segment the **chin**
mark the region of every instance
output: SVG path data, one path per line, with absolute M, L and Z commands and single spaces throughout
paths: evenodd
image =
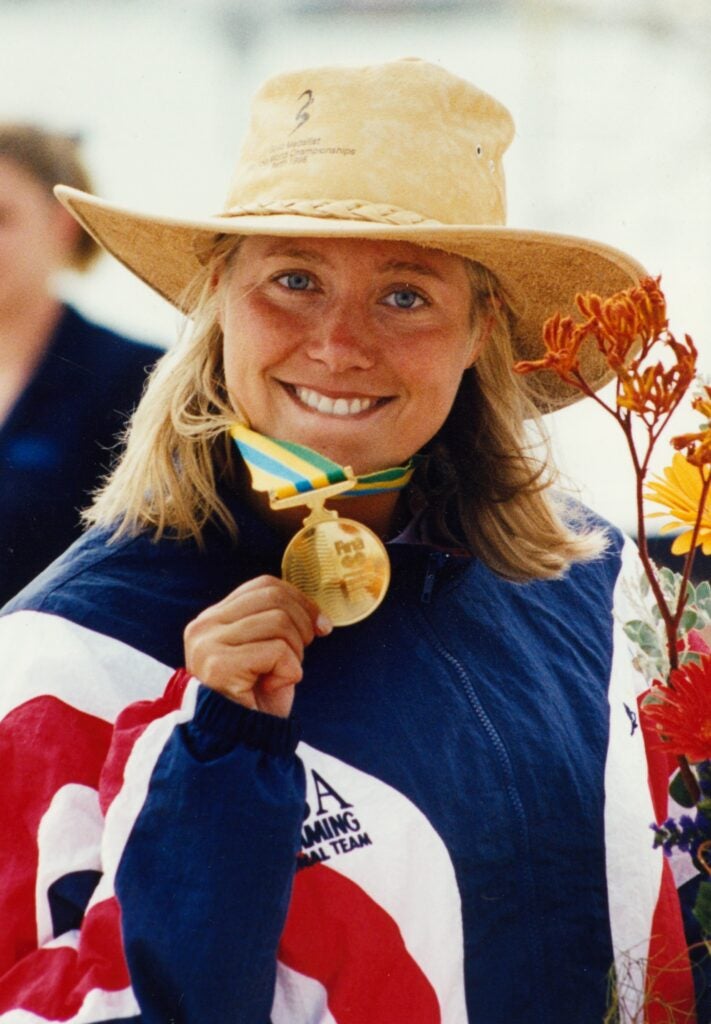
M 353 454 L 349 457 L 345 457 L 341 460 L 334 457 L 334 461 L 340 462 L 341 465 L 350 465 L 355 475 L 359 476 L 391 469 L 395 467 L 404 465 L 408 460 L 408 458 L 395 456 L 383 458 L 378 458 L 372 453 L 368 456 L 359 457 Z
M 364 456 L 366 450 L 362 445 L 355 446 L 346 438 L 334 438 L 327 435 L 326 431 L 317 429 L 292 429 L 280 435 L 272 435 L 312 449 L 327 458 L 341 465 L 352 465 L 355 472 L 355 463 L 361 464 L 365 461 Z
M 358 438 L 358 444 L 353 443 L 353 427 L 348 431 L 341 431 L 341 437 L 331 435 L 321 427 L 311 427 L 304 429 L 303 423 L 275 434 L 268 430 L 262 432 L 310 448 L 341 466 L 350 466 L 356 476 L 391 468 L 406 463 L 409 456 L 389 455 L 379 450 L 374 438 Z
M 361 451 L 356 451 L 346 446 L 314 443 L 309 446 L 339 465 L 351 467 L 356 476 L 376 471 L 380 469 L 389 468 L 397 463 L 388 463 L 387 466 L 378 459 L 374 459 L 372 453 L 368 456 Z

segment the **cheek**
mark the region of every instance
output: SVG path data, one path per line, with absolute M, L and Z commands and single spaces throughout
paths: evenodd
M 459 336 L 449 339 L 448 344 L 433 344 L 425 349 L 417 360 L 408 367 L 408 376 L 420 393 L 430 392 L 439 403 L 446 403 L 454 399 L 464 373 L 475 360 L 476 354 L 472 339 Z
M 450 350 L 449 358 L 443 355 L 438 361 L 431 357 L 428 366 L 422 367 L 418 387 L 418 400 L 416 408 L 423 431 L 428 434 L 426 441 L 437 432 L 449 416 L 461 384 L 463 376 L 471 360 L 465 357 L 465 351 L 461 346 L 453 358 Z
M 227 389 L 235 408 L 245 414 L 250 422 L 258 429 L 257 421 L 262 409 L 267 408 L 270 400 L 271 390 L 269 379 L 270 373 L 285 359 L 284 333 L 270 330 L 260 317 L 240 308 L 239 312 L 227 309 L 222 317 L 224 370 Z
M 23 258 L 30 263 L 38 248 L 37 240 L 33 234 L 26 229 L 22 230 L 8 228 L 4 229 L 0 229 L 0 250 L 7 254 L 12 254 L 16 258 Z
M 285 357 L 293 346 L 294 330 L 284 323 L 272 311 L 262 309 L 258 302 L 242 301 L 238 307 L 228 306 L 224 308 L 221 320 L 225 342 L 225 360 L 227 365 L 228 359 L 245 364 L 245 368 L 252 368 L 258 370 L 274 364 Z
M 247 349 L 246 339 L 242 331 L 238 327 L 236 320 L 229 312 L 223 312 L 219 317 L 223 335 L 223 360 L 226 386 L 231 395 L 239 394 L 239 389 L 244 387 L 245 378 L 248 368 L 245 357 Z
M 47 246 L 45 237 L 41 232 L 25 229 L 21 231 L 10 231 L 0 232 L 0 259 L 2 260 L 3 274 L 7 282 L 23 281 L 30 286 L 33 282 L 42 283 L 54 267 L 55 261 Z
M 442 425 L 447 418 L 453 405 L 461 384 L 462 374 L 454 374 L 445 381 L 441 381 L 436 394 L 431 397 L 429 404 L 431 411 L 432 418 L 437 420 L 437 430 Z

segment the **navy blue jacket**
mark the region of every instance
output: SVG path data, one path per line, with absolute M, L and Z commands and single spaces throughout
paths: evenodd
M 86 320 L 73 309 L 66 308 L 41 363 L 0 429 L 0 606 L 47 566 L 80 535 L 79 511 L 87 505 L 89 496 L 111 464 L 117 438 L 141 394 L 147 370 L 162 353 L 154 346 L 133 342 Z
M 90 991 L 93 1001 L 82 1021 L 205 1024 L 601 1024 L 613 962 L 635 1013 L 644 992 L 646 958 L 683 963 L 684 948 L 673 884 L 651 842 L 647 762 L 634 702 L 643 684 L 633 667 L 621 623 L 633 615 L 626 596 L 638 586 L 636 553 L 614 534 L 605 557 L 575 566 L 560 580 L 515 584 L 497 577 L 480 562 L 412 543 L 391 543 L 392 585 L 374 616 L 311 644 L 290 720 L 248 711 L 181 673 L 183 628 L 198 612 L 259 572 L 277 572 L 283 543 L 250 513 L 236 508 L 242 538 L 236 547 L 217 530 L 208 530 L 205 547 L 142 536 L 112 544 L 94 529 L 6 609 L 0 621 L 0 656 L 5 678 L 0 699 L 0 781 L 6 763 L 25 766 L 7 804 L 6 870 L 15 885 L 0 889 L 0 1018 L 20 1007 L 46 1020 L 71 1019 Z

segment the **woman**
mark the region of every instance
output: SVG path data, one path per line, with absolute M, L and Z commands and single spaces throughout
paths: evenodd
M 56 201 L 51 190 L 59 180 L 85 190 L 91 187 L 75 141 L 25 124 L 0 123 L 0 494 L 0 605 L 4 604 L 80 535 L 80 512 L 111 464 L 111 451 L 141 393 L 148 367 L 157 359 L 160 349 L 131 341 L 90 322 L 56 298 L 53 279 L 61 269 L 88 270 L 101 250 Z
M 5 756 L 28 765 L 8 806 L 7 892 L 0 1005 L 9 1020 L 17 1007 L 41 1019 L 212 1022 L 522 1022 L 600 1022 L 614 965 L 624 1007 L 635 1014 L 646 995 L 689 1007 L 691 998 L 678 903 L 647 832 L 652 815 L 641 730 L 629 726 L 639 684 L 620 633 L 633 558 L 615 532 L 550 495 L 548 469 L 523 423 L 536 409 L 510 370 L 514 357 L 536 355 L 543 319 L 584 287 L 610 293 L 644 274 L 634 260 L 596 243 L 503 228 L 502 154 L 513 134 L 511 118 L 497 101 L 434 65 L 411 60 L 358 69 L 324 68 L 280 75 L 262 87 L 225 214 L 202 221 L 168 221 L 126 211 L 72 189 L 59 190 L 66 206 L 122 263 L 192 314 L 192 330 L 159 364 L 135 416 L 125 456 L 88 515 L 93 529 L 10 606 L 0 624 L 6 674 Z M 343 537 L 329 546 L 313 523 L 294 539 L 308 508 L 335 490 Z M 560 407 L 574 397 L 553 383 L 534 398 L 540 408 Z M 602 384 L 605 371 L 589 356 L 588 374 Z M 307 592 L 280 576 L 283 563 Z M 13 807 L 29 798 L 21 825 Z

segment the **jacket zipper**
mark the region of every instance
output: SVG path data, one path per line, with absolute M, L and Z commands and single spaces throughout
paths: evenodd
M 513 816 L 526 850 L 521 869 L 521 881 L 527 892 L 529 926 L 527 940 L 535 956 L 542 963 L 544 959 L 543 940 L 534 918 L 535 894 L 535 884 L 530 864 L 531 839 L 525 809 L 519 793 L 514 770 L 507 750 L 501 738 L 480 702 L 468 673 L 463 665 L 434 634 L 432 638 L 433 647 L 454 672 L 463 686 L 464 691 L 476 717 L 487 734 L 504 773 L 502 781 L 508 795 Z M 435 576 L 450 555 L 442 552 L 432 552 L 429 557 L 428 568 L 422 594 L 422 603 L 430 603 Z M 541 1019 L 547 1019 L 550 1009 L 547 993 L 539 989 L 537 996 L 539 1007 L 543 1012 Z
M 441 551 L 433 551 L 429 553 L 427 564 L 421 595 L 421 602 L 424 604 L 430 604 L 436 578 L 438 574 L 450 558 L 450 553 Z

